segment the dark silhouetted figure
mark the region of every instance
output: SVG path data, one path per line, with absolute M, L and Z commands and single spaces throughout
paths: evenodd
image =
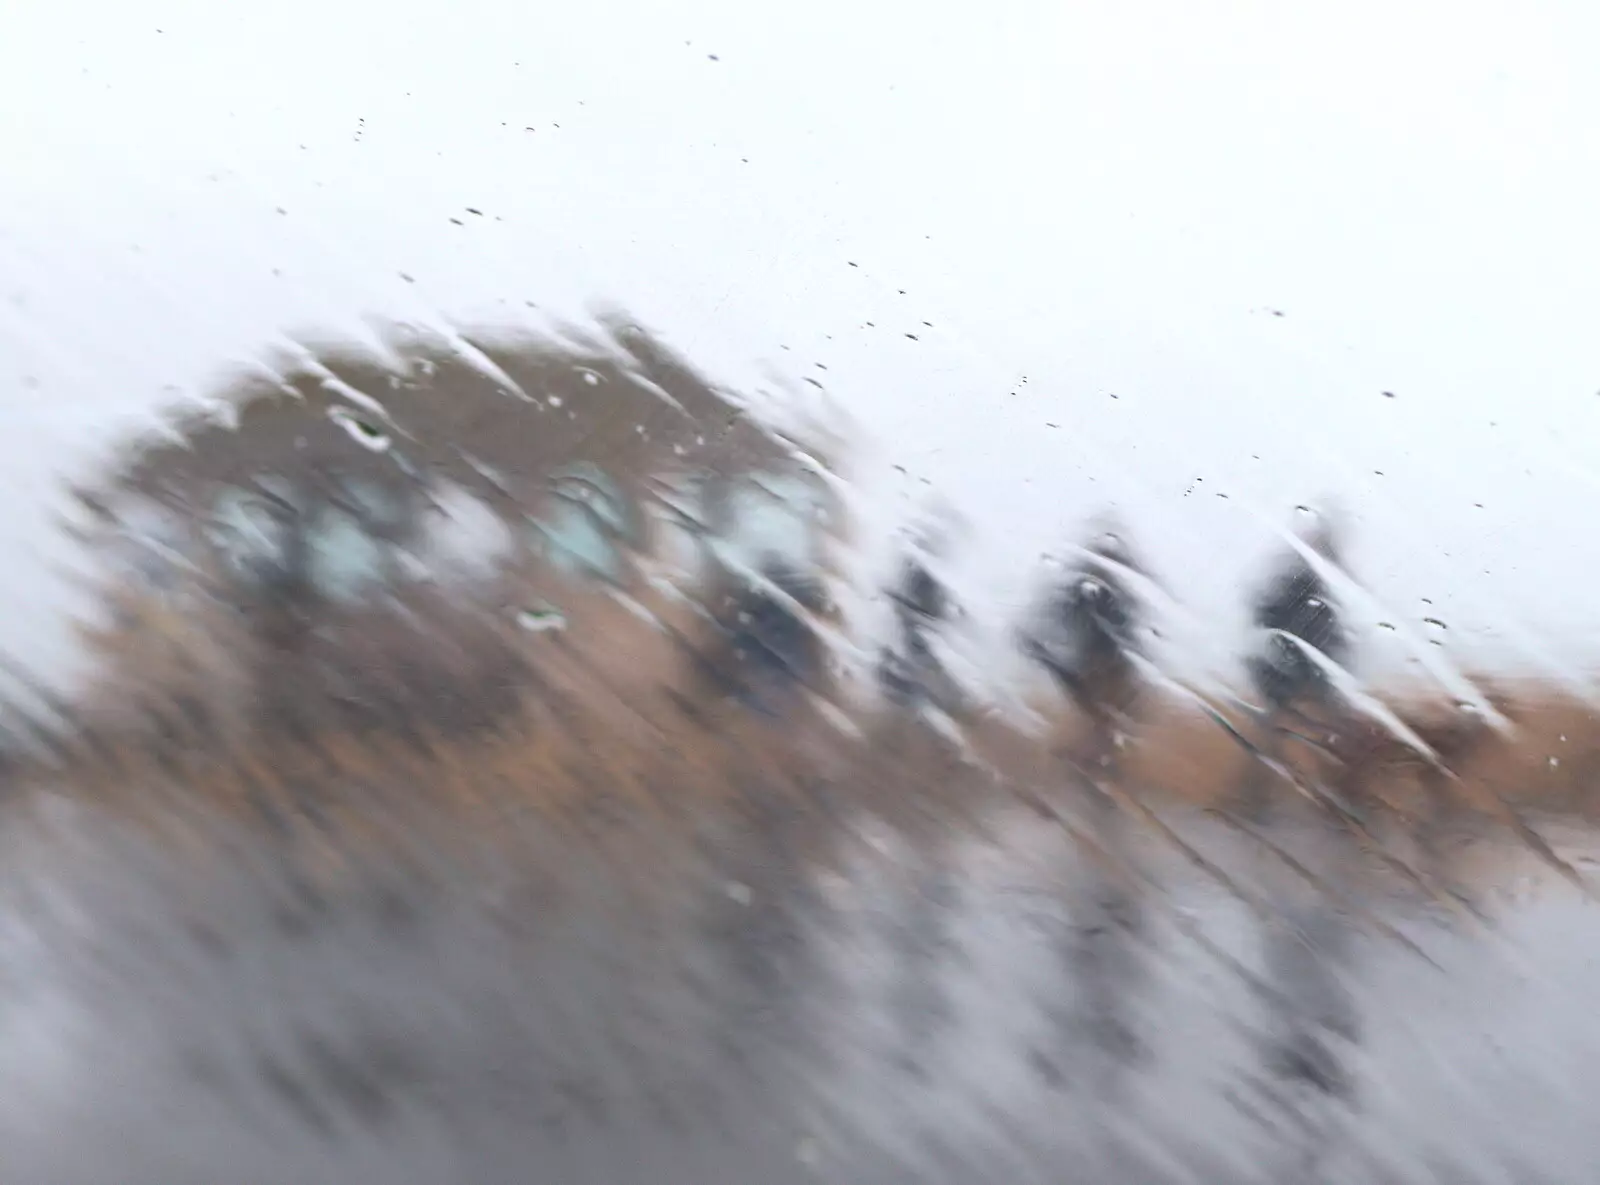
M 816 690 L 823 668 L 822 646 L 813 625 L 803 614 L 822 613 L 826 597 L 821 581 L 777 555 L 767 555 L 758 570 L 763 581 L 740 581 L 720 623 L 725 643 L 723 674 L 732 686 L 735 699 L 763 713 L 775 713 L 781 701 L 803 688 Z
M 1269 580 L 1253 604 L 1252 620 L 1260 642 L 1246 663 L 1250 680 L 1261 702 L 1267 730 L 1264 752 L 1275 761 L 1278 757 L 1287 723 L 1310 721 L 1308 711 L 1327 707 L 1335 691 L 1322 664 L 1307 648 L 1340 665 L 1349 657 L 1350 640 L 1325 579 L 1305 556 L 1293 550 Z M 1269 807 L 1270 772 L 1257 761 L 1247 779 L 1242 805 L 1249 816 L 1264 819 Z M 1339 543 L 1331 522 L 1321 516 L 1301 537 L 1309 548 L 1331 564 L 1340 563 Z
M 1058 586 L 1049 593 L 1040 621 L 1022 637 L 1024 651 L 1048 671 L 1064 693 L 1100 729 L 1108 728 L 1130 708 L 1138 687 L 1134 657 L 1140 650 L 1138 631 L 1143 622 L 1143 607 L 1126 578 L 1138 569 L 1122 537 L 1113 531 L 1104 531 L 1084 550 L 1081 558 L 1069 568 Z
M 930 702 L 947 709 L 951 707 L 943 668 L 932 647 L 932 634 L 953 616 L 955 607 L 946 586 L 930 571 L 922 556 L 914 553 L 905 557 L 898 580 L 890 592 L 896 627 L 895 642 L 883 650 L 878 667 L 878 682 L 889 701 L 906 707 Z
M 733 758 L 728 773 L 738 784 L 740 808 L 729 818 L 729 830 L 713 850 L 706 902 L 706 935 L 725 976 L 718 986 L 726 999 L 717 1022 L 717 1039 L 736 1067 L 754 1074 L 768 1059 L 805 1057 L 808 1009 L 826 993 L 813 985 L 823 966 L 810 932 L 823 905 L 811 880 L 808 856 L 830 842 L 832 792 L 805 764 L 779 758 L 771 765 Z M 825 693 L 825 649 L 813 617 L 827 611 L 826 587 L 820 574 L 770 551 L 749 571 L 728 572 L 727 592 L 713 601 L 714 637 L 701 669 L 715 700 L 772 721 L 762 752 L 792 753 L 788 743 L 807 734 L 798 722 L 807 692 Z
M 308 699 L 309 661 L 307 653 L 324 600 L 312 574 L 311 523 L 309 513 L 284 498 L 264 501 L 278 539 L 271 554 L 248 554 L 240 560 L 247 582 L 242 591 L 245 609 L 257 649 L 255 674 L 258 726 L 270 735 L 286 733 L 303 739 L 309 730 L 311 710 Z
M 1137 665 L 1146 608 L 1131 580 L 1140 570 L 1120 533 L 1102 527 L 1047 594 L 1038 624 L 1022 638 L 1025 652 L 1042 665 L 1089 723 L 1088 751 L 1078 759 L 1087 794 L 1088 819 L 1100 851 L 1122 865 L 1138 863 L 1128 836 L 1129 819 L 1107 787 L 1119 777 L 1115 762 L 1120 736 L 1141 687 Z M 1145 1055 L 1134 1005 L 1146 976 L 1139 941 L 1145 912 L 1132 883 L 1117 870 L 1108 872 L 1097 860 L 1075 861 L 1068 874 L 1069 905 L 1055 949 L 1067 981 L 1068 993 L 1049 1008 L 1054 1039 L 1035 1050 L 1035 1065 L 1048 1082 L 1063 1084 L 1070 1078 L 1109 1102 L 1126 1081 L 1125 1071 Z

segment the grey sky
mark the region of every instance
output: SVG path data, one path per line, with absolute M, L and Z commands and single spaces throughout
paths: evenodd
M 593 299 L 623 303 L 720 376 L 749 387 L 818 378 L 868 442 L 855 475 L 872 531 L 887 529 L 935 487 L 971 519 L 964 588 L 992 620 L 1021 603 L 1040 553 L 1105 506 L 1120 510 L 1189 614 L 1173 623 L 1174 657 L 1222 663 L 1237 637 L 1239 583 L 1256 572 L 1295 503 L 1337 493 L 1358 528 L 1353 563 L 1377 602 L 1357 608 L 1371 626 L 1370 666 L 1398 670 L 1408 656 L 1574 672 L 1600 649 L 1592 586 L 1600 556 L 1587 511 L 1600 482 L 1600 236 L 1594 234 L 1600 90 L 1588 59 L 1600 17 L 1584 5 L 1340 3 L 1314 12 L 1268 4 L 810 4 L 781 12 L 746 4 L 582 4 L 556 14 L 521 3 L 76 6 L 21 0 L 0 53 L 0 296 L 0 416 L 13 443 L 4 473 L 17 507 L 0 538 L 23 561 L 5 580 L 25 657 L 48 657 L 56 592 L 28 561 L 52 552 L 40 518 L 53 472 L 80 462 L 125 417 L 186 393 L 294 329 L 358 328 L 363 314 L 502 321 L 576 312 Z M 1433 647 L 1425 616 L 1449 623 Z

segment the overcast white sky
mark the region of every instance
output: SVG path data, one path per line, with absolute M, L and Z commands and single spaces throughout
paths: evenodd
M 82 462 L 119 425 L 298 329 L 355 327 L 364 314 L 502 322 L 621 302 L 721 377 L 750 386 L 814 376 L 861 428 L 863 505 L 881 529 L 936 487 L 971 518 L 965 589 L 991 621 L 1021 600 L 1041 552 L 1098 509 L 1119 509 L 1191 616 L 1174 631 L 1183 657 L 1211 663 L 1234 644 L 1241 582 L 1255 575 L 1294 503 L 1337 493 L 1356 521 L 1355 570 L 1376 601 L 1356 611 L 1372 631 L 1371 669 L 1399 668 L 1407 658 L 1576 673 L 1600 652 L 1600 548 L 1588 512 L 1600 489 L 1600 79 L 1592 67 L 1600 14 L 1584 2 L 1287 5 L 1171 2 L 811 3 L 497 3 L 50 4 L 12 0 L 0 57 L 0 413 L 10 443 L 0 467 L 13 507 L 0 540 L 19 561 L 1 580 L 13 622 L 4 642 L 34 661 L 54 654 L 60 590 L 38 574 L 53 550 L 42 518 L 55 473 Z

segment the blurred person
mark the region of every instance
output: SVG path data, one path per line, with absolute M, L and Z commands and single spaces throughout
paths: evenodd
M 1333 664 L 1344 664 L 1350 653 L 1350 638 L 1325 577 L 1300 549 L 1291 549 L 1280 561 L 1252 603 L 1252 620 L 1256 641 L 1245 665 L 1267 729 L 1262 751 L 1269 760 L 1278 761 L 1288 725 L 1315 723 L 1317 713 L 1325 715 L 1335 699 L 1335 690 L 1318 655 Z M 1330 566 L 1339 567 L 1343 562 L 1342 536 L 1335 517 L 1330 511 L 1313 511 L 1295 533 L 1303 546 Z M 1241 803 L 1245 815 L 1260 820 L 1269 814 L 1271 771 L 1260 761 L 1255 761 L 1247 777 Z
M 1142 571 L 1122 533 L 1108 520 L 1102 522 L 1076 560 L 1048 592 L 1036 621 L 1022 633 L 1023 652 L 1046 670 L 1070 701 L 1086 715 L 1098 732 L 1109 732 L 1131 707 L 1137 691 L 1136 658 L 1142 648 L 1138 636 L 1145 612 L 1127 577 Z
M 942 578 L 934 573 L 929 563 L 943 554 L 945 542 L 944 534 L 930 529 L 919 533 L 901 563 L 897 579 L 888 592 L 895 623 L 895 640 L 881 651 L 877 674 L 879 685 L 888 700 L 898 705 L 916 707 L 929 703 L 947 712 L 955 710 L 955 690 L 933 646 L 933 636 L 960 612 Z
M 760 580 L 741 581 L 731 595 L 723 621 L 723 671 L 735 688 L 735 699 L 765 714 L 771 714 L 794 693 L 817 686 L 823 667 L 822 644 L 808 615 L 823 612 L 825 595 L 821 581 L 778 553 L 767 553 L 757 569 Z
M 1109 788 L 1118 778 L 1116 755 L 1140 689 L 1138 666 L 1146 607 L 1132 582 L 1143 570 L 1118 523 L 1105 516 L 1091 527 L 1088 540 L 1045 594 L 1038 618 L 1022 637 L 1024 653 L 1041 665 L 1089 724 L 1088 750 L 1077 765 L 1088 793 L 1089 822 L 1099 854 L 1113 862 L 1109 869 L 1101 859 L 1074 860 L 1064 874 L 1069 896 L 1065 924 L 1054 947 L 1069 989 L 1050 1011 L 1052 1037 L 1034 1052 L 1035 1066 L 1047 1082 L 1064 1085 L 1073 1078 L 1089 1086 L 1101 1103 L 1112 1107 L 1129 1080 L 1127 1072 L 1147 1055 L 1136 1002 L 1147 977 L 1139 937 L 1145 929 L 1145 909 L 1127 869 L 1139 863 L 1127 813 Z

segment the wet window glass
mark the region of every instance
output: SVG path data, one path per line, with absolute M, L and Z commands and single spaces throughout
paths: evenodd
M 726 544 L 745 563 L 755 565 L 768 556 L 777 556 L 806 570 L 817 564 L 823 512 L 821 493 L 815 483 L 797 476 L 753 473 L 736 482 L 730 500 L 730 526 Z
M 313 530 L 312 553 L 313 581 L 329 595 L 340 601 L 355 600 L 370 592 L 386 576 L 386 565 L 391 559 L 389 548 L 366 519 L 337 508 L 330 508 L 323 513 Z
M 657 544 L 653 551 L 655 561 L 671 579 L 692 581 L 704 576 L 710 527 L 707 517 L 707 483 L 704 476 L 669 474 L 653 485 L 648 496 L 649 520 L 657 537 Z
M 1584 3 L 1096 4 L 517 4 L 16 4 L 1 39 L 0 283 L 0 1185 L 807 1185 L 824 1182 L 1176 1185 L 1584 1185 L 1600 1177 L 1587 1091 L 1600 1048 L 1600 597 L 1600 456 L 1599 11 Z
M 153 503 L 143 502 L 124 507 L 110 530 L 113 536 L 106 548 L 106 556 L 118 576 L 128 578 L 148 591 L 168 591 L 180 586 L 182 578 L 180 571 L 184 562 L 193 563 L 193 557 L 185 554 L 188 550 L 182 521 L 179 516 Z
M 630 512 L 617 485 L 597 466 L 587 465 L 566 470 L 554 479 L 546 512 L 533 522 L 537 545 L 559 570 L 575 576 L 597 577 L 611 582 L 622 578 L 625 546 L 631 542 Z
M 217 500 L 209 537 L 229 569 L 243 576 L 256 575 L 287 563 L 290 535 L 297 512 L 288 485 L 269 480 L 251 489 L 229 488 Z

